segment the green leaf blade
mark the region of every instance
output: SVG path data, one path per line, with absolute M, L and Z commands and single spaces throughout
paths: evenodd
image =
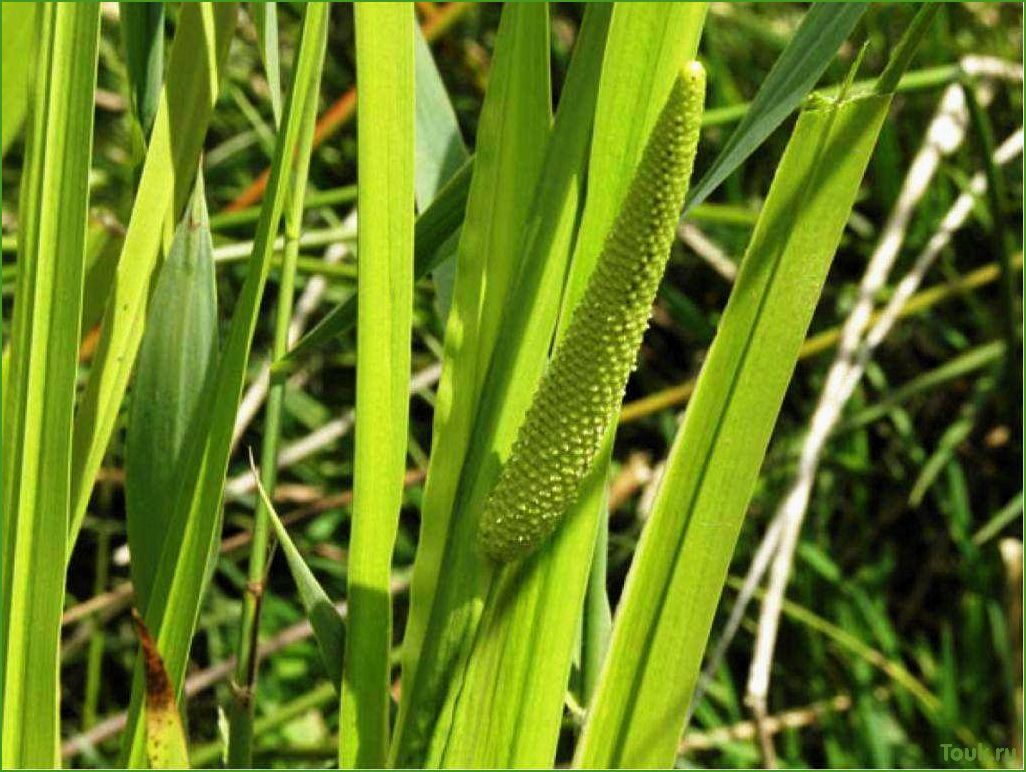
M 428 44 L 418 26 L 415 37 L 416 93 L 415 97 L 416 121 L 416 197 L 419 211 L 424 211 L 444 186 L 459 172 L 470 156 L 464 143 L 454 108 L 450 100 Z M 441 319 L 447 319 L 451 305 L 455 273 L 455 255 L 459 239 L 455 231 L 439 248 L 441 261 L 432 272 L 436 291 L 436 306 Z
M 312 131 L 309 120 L 304 123 L 307 101 L 317 96 L 326 41 L 328 6 L 319 3 L 306 6 L 294 77 L 284 114 L 247 276 L 236 305 L 218 367 L 202 399 L 213 408 L 201 432 L 191 437 L 185 448 L 178 494 L 173 503 L 171 528 L 184 533 L 178 549 L 165 544 L 153 579 L 151 595 L 142 613 L 148 628 L 153 632 L 175 689 L 180 691 L 209 570 L 211 556 L 216 551 L 220 534 L 222 499 L 234 421 L 247 370 L 250 350 L 287 193 L 287 170 L 295 154 L 302 125 Z M 138 765 L 145 759 L 145 739 L 140 714 L 142 699 L 142 674 L 137 667 L 127 726 L 123 741 L 123 756 L 129 765 Z
M 150 2 L 142 3 L 120 2 L 119 12 L 122 29 L 122 41 L 125 52 L 125 62 L 135 116 L 144 138 L 149 135 L 157 112 L 163 78 L 164 54 L 164 31 L 165 9 L 163 2 Z
M 436 403 L 432 455 L 422 508 L 422 532 L 412 582 L 412 604 L 404 644 L 403 675 L 404 687 L 391 759 L 396 766 L 419 766 L 430 752 L 439 753 L 449 710 L 445 706 L 466 634 L 478 610 L 487 566 L 474 547 L 472 529 L 454 520 L 460 475 L 473 434 L 473 423 L 500 330 L 505 304 L 521 259 L 521 236 L 531 209 L 534 184 L 542 164 L 551 122 L 547 4 L 510 4 L 503 7 L 492 70 L 478 131 L 476 159 L 458 251 L 453 305 L 447 323 L 442 375 Z
M 28 104 L 32 45 L 37 32 L 35 3 L 7 2 L 0 4 L 2 15 L 0 25 L 2 64 L 0 68 L 2 104 L 0 111 L 0 154 L 5 155 L 20 132 L 25 119 Z
M 258 493 L 267 510 L 273 529 L 284 554 L 297 589 L 298 595 L 310 622 L 321 653 L 323 663 L 333 685 L 340 693 L 343 674 L 342 667 L 345 649 L 345 626 L 343 618 L 309 568 L 285 528 L 254 468 Z
M 891 99 L 875 96 L 803 111 L 779 167 L 714 342 L 667 463 L 667 470 L 633 563 L 618 613 L 609 655 L 575 761 L 583 768 L 614 766 L 665 766 L 673 763 L 684 718 L 737 535 L 793 368 L 832 258 Z
M 52 3 L 38 8 L 39 38 L 33 48 L 34 88 L 29 97 L 25 176 L 21 190 L 18 275 L 11 344 L 10 393 L 5 395 L 3 458 L 3 690 L 2 766 L 53 768 L 60 765 L 59 675 L 60 629 L 65 580 L 64 564 L 71 497 L 69 476 L 85 258 L 85 241 L 99 35 L 99 7 Z
M 250 4 L 250 10 L 257 31 L 260 57 L 265 73 L 275 124 L 280 126 L 282 107 L 281 72 L 279 50 L 278 11 L 276 2 L 260 2 Z
M 741 121 L 711 166 L 690 192 L 684 208 L 685 215 L 694 207 L 704 201 L 746 158 L 752 154 L 801 102 L 812 89 L 868 7 L 868 3 L 854 2 L 812 4 L 785 49 L 775 62 Z
M 414 178 L 414 20 L 412 7 L 405 3 L 361 4 L 355 6 L 357 74 L 361 97 L 358 119 L 359 207 L 358 242 L 359 265 L 353 509 L 347 578 L 349 621 L 342 686 L 340 766 L 344 768 L 384 767 L 389 743 L 391 618 L 390 574 L 405 475 L 413 298 Z

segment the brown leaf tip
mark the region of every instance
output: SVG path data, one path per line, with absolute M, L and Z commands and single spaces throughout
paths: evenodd
M 144 657 L 147 704 L 151 710 L 165 710 L 175 705 L 174 691 L 156 643 L 138 610 L 134 606 L 131 610 L 133 620 L 141 645 Z

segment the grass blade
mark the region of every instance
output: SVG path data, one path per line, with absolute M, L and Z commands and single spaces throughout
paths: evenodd
M 447 182 L 452 179 L 469 158 L 455 113 L 428 44 L 418 26 L 415 37 L 416 95 L 416 195 L 418 210 L 424 211 Z M 458 231 L 454 231 L 439 248 L 441 261 L 433 272 L 439 318 L 447 319 L 451 304 L 455 273 L 455 252 L 458 246 Z
M 358 304 L 353 505 L 348 570 L 349 623 L 342 685 L 340 763 L 341 768 L 373 768 L 385 766 L 389 743 L 391 618 L 390 573 L 402 499 L 406 457 L 413 292 L 414 160 L 414 9 L 407 3 L 359 4 L 355 6 L 357 76 L 360 92 L 358 119 L 358 212 Z
M 234 698 L 229 716 L 228 766 L 244 768 L 252 766 L 252 737 L 259 663 L 258 652 L 261 612 L 269 562 L 269 511 L 261 498 L 254 513 L 252 541 L 236 653 Z M 292 322 L 296 278 L 303 218 L 303 204 L 307 186 L 319 94 L 317 89 L 310 89 L 306 103 L 298 107 L 303 113 L 298 144 L 292 165 L 287 197 L 284 207 L 285 234 L 282 264 L 278 282 L 278 298 L 270 356 L 272 362 L 284 356 L 288 348 L 290 326 Z M 261 455 L 263 474 L 259 480 L 266 490 L 273 493 L 277 484 L 278 458 L 287 385 L 286 379 L 275 379 L 268 387 Z M 276 48 L 273 54 L 273 67 L 278 68 Z M 280 127 L 280 114 L 276 119 L 276 127 Z
M 278 137 L 272 171 L 248 272 L 236 306 L 215 376 L 204 392 L 203 403 L 212 406 L 202 431 L 193 435 L 185 446 L 181 478 L 172 511 L 172 529 L 182 528 L 184 534 L 179 550 L 163 549 L 147 603 L 141 611 L 147 627 L 153 632 L 176 692 L 180 692 L 188 656 L 206 582 L 208 561 L 217 547 L 221 521 L 221 504 L 234 420 L 247 370 L 250 348 L 286 195 L 287 170 L 295 155 L 307 101 L 318 88 L 325 47 L 328 4 L 316 3 L 305 6 L 302 36 L 296 58 L 295 74 Z M 144 725 L 139 721 L 143 689 L 142 674 L 137 666 L 123 748 L 128 765 L 138 765 L 145 759 Z
M 69 551 L 73 547 L 88 505 L 94 481 L 115 425 L 141 340 L 151 287 L 157 274 L 163 239 L 169 239 L 191 192 L 202 144 L 217 94 L 217 84 L 235 24 L 237 6 L 233 3 L 199 3 L 183 5 L 168 65 L 169 76 L 164 87 L 114 281 L 102 324 L 101 335 L 88 382 L 76 413 L 72 477 L 72 515 Z
M 267 83 L 275 124 L 280 125 L 282 108 L 281 71 L 279 56 L 277 2 L 260 2 L 250 4 L 249 8 L 258 34 L 259 52 Z
M 59 767 L 59 676 L 60 622 L 64 597 L 64 569 L 71 496 L 69 475 L 83 284 L 89 171 L 91 159 L 100 8 L 94 5 L 48 4 L 37 9 L 38 33 L 32 59 L 35 76 L 29 105 L 24 181 L 21 189 L 17 287 L 11 343 L 11 369 L 3 428 L 3 671 L 2 767 Z
M 606 493 L 601 504 L 600 519 L 597 528 L 596 539 L 586 591 L 583 617 L 580 664 L 581 676 L 581 703 L 586 706 L 593 699 L 610 642 L 612 629 L 612 609 L 607 590 L 609 535 L 609 520 L 608 491 L 604 485 Z
M 341 693 L 342 677 L 342 667 L 345 649 L 345 627 L 343 618 L 309 568 L 287 532 L 276 511 L 251 459 L 251 463 L 257 483 L 258 493 L 267 510 L 273 528 L 287 562 L 298 592 L 299 598 L 310 621 L 329 678 L 337 690 Z
M 603 456 L 584 483 L 585 494 L 548 545 L 525 562 L 504 567 L 493 580 L 457 711 L 457 723 L 445 764 L 476 766 L 547 766 L 553 763 L 569 669 L 576 647 L 590 560 L 595 546 L 597 517 L 603 513 L 607 461 Z M 585 285 L 617 211 L 631 176 L 653 125 L 681 65 L 695 53 L 707 8 L 702 4 L 675 5 L 668 15 L 666 6 L 656 3 L 634 3 L 615 6 L 601 63 L 601 80 L 593 70 L 586 76 L 599 85 L 588 175 L 588 197 L 562 307 L 577 301 L 566 297 Z M 515 368 L 517 380 L 525 379 L 526 397 L 494 442 L 500 458 L 506 457 L 545 361 L 544 356 L 536 366 Z M 478 512 L 495 480 L 482 478 L 467 507 Z M 477 714 L 492 718 L 477 734 L 469 735 Z M 524 343 L 525 350 L 547 352 L 548 347 L 538 343 Z M 549 320 L 554 323 L 558 305 Z
M 733 548 L 800 347 L 891 98 L 873 95 L 838 103 L 822 101 L 802 112 L 774 179 L 713 344 L 667 462 L 667 469 L 632 565 L 617 615 L 609 655 L 575 760 L 582 768 L 671 766 Z
M 801 102 L 812 89 L 867 8 L 868 3 L 843 3 L 813 4 L 806 13 L 799 27 L 763 82 L 741 121 L 711 166 L 690 192 L 684 208 L 685 215 L 695 206 L 704 201 L 745 159 L 749 157 Z
M 163 545 L 180 545 L 183 533 L 170 531 L 172 506 L 180 475 L 182 449 L 188 437 L 198 430 L 197 419 L 200 398 L 217 358 L 217 305 L 212 243 L 207 215 L 202 175 L 197 175 L 197 184 L 188 212 L 180 223 L 154 289 L 138 359 L 129 412 L 125 452 L 126 527 L 131 560 L 132 579 L 138 606 L 145 607 Z
M 28 106 L 32 46 L 36 33 L 36 3 L 3 2 L 0 23 L 2 62 L 0 69 L 2 102 L 0 106 L 0 155 L 6 155 L 7 151 L 21 130 Z
M 143 137 L 147 137 L 152 127 L 158 108 L 163 77 L 164 57 L 164 27 L 165 11 L 163 2 L 147 2 L 143 3 L 121 2 L 119 8 L 123 46 L 125 50 L 125 62 L 134 113 Z
M 454 299 L 446 330 L 443 366 L 436 405 L 431 459 L 422 508 L 423 527 L 413 576 L 411 609 L 404 643 L 403 692 L 391 758 L 397 766 L 419 766 L 427 754 L 433 733 L 444 738 L 446 720 L 438 722 L 457 662 L 478 605 L 479 573 L 484 567 L 470 534 L 463 532 L 452 548 L 461 559 L 459 566 L 448 561 L 459 478 L 473 433 L 474 418 L 497 341 L 507 297 L 521 259 L 520 244 L 550 129 L 551 109 L 549 74 L 548 8 L 546 4 L 508 4 L 503 7 L 493 64 L 477 136 L 478 150 L 458 253 Z
M 428 44 L 418 26 L 415 32 L 415 96 L 416 200 L 419 211 L 424 211 L 443 188 L 461 168 L 470 156 L 463 141 L 455 111 Z

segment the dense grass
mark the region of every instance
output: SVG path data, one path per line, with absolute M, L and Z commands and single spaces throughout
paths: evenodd
M 824 450 L 797 551 L 774 656 L 768 710 L 794 723 L 773 737 L 780 766 L 982 766 L 988 759 L 960 762 L 945 754 L 944 744 L 1016 747 L 1021 765 L 1022 380 L 1021 331 L 1022 183 L 1019 160 L 990 172 L 1000 194 L 981 198 L 923 281 L 923 298 L 881 343 Z M 670 450 L 688 394 L 677 388 L 698 374 L 732 286 L 691 248 L 675 243 L 613 449 L 606 587 L 615 608 L 651 502 L 653 477 Z M 841 328 L 856 301 L 857 286 L 945 89 L 961 77 L 956 66 L 967 54 L 992 56 L 1022 65 L 1022 8 L 1016 4 L 945 4 L 929 29 L 885 122 L 813 319 L 809 339 Z M 131 575 L 125 558 L 124 431 L 115 432 L 70 562 L 61 665 L 61 716 L 64 741 L 100 728 L 128 706 L 137 643 L 123 587 Z M 204 145 L 204 177 L 216 259 L 257 235 L 257 214 L 223 215 L 273 160 L 276 119 L 261 62 L 258 26 L 243 12 Z M 93 158 L 80 378 L 92 367 L 98 301 L 118 254 L 138 185 L 142 152 L 133 126 L 120 21 L 107 10 L 102 18 Z M 707 110 L 694 179 L 709 167 L 803 17 L 799 4 L 714 4 L 698 49 L 708 74 Z M 255 712 L 254 761 L 259 766 L 331 766 L 337 763 L 338 704 L 313 637 L 303 636 L 262 659 Z M 280 472 L 275 502 L 304 558 L 332 599 L 346 598 L 355 448 L 351 430 Z M 711 635 L 715 642 L 776 508 L 794 478 L 798 456 L 836 348 L 828 345 L 810 348 L 791 381 L 741 534 Z M 989 154 L 1022 123 L 1022 82 L 997 78 L 976 95 L 965 142 L 942 160 L 936 176 L 915 208 L 882 305 Z M 693 715 L 681 762 L 706 766 L 760 766 L 766 760 L 743 700 L 759 610 L 754 604 Z M 473 151 L 499 23 L 500 7 L 418 4 L 464 142 Z M 230 492 L 223 509 L 225 543 L 200 611 L 188 669 L 196 679 L 223 667 L 236 654 L 243 596 L 251 579 L 248 542 L 256 494 Z M 283 447 L 348 413 L 356 402 L 356 332 L 351 330 L 304 361 L 299 387 L 285 390 L 280 423 Z M 734 264 L 742 256 L 794 123 L 789 118 L 690 219 Z M 353 189 L 306 210 L 295 281 L 298 292 L 327 276 L 314 321 L 356 290 L 353 255 L 328 268 L 325 255 L 337 256 L 339 230 L 355 245 Z M 431 380 L 410 400 L 408 470 L 393 562 L 395 642 L 404 630 L 432 430 L 435 386 Z M 872 5 L 818 84 L 842 84 L 864 40 L 868 42 L 858 78 L 878 75 L 912 16 L 911 8 Z M 437 279 L 417 282 L 412 315 L 412 373 L 431 368 L 444 354 L 446 283 Z M 321 86 L 321 113 L 354 85 L 357 66 L 352 7 L 332 7 Z M 218 710 L 232 704 L 226 670 L 187 700 L 193 764 L 220 764 Z M 4 343 L 13 332 L 14 253 L 8 248 L 23 221 L 18 204 L 27 148 L 5 138 L 3 305 Z M 357 181 L 356 120 L 347 120 L 311 155 L 309 195 L 336 191 Z M 264 643 L 278 641 L 306 618 L 285 560 L 278 554 L 269 566 L 260 625 Z M 582 17 L 581 4 L 552 4 L 552 96 L 559 101 Z M 246 382 L 255 379 L 276 335 L 278 266 L 274 261 L 259 309 Z M 221 259 L 216 277 L 222 341 L 243 292 L 246 264 Z M 278 4 L 284 85 L 290 83 L 302 21 L 297 6 Z M 97 744 L 77 748 L 68 765 L 105 767 L 118 761 L 119 735 L 106 730 Z M 249 473 L 247 446 L 257 453 L 269 441 L 259 415 L 236 442 L 228 477 Z M 569 763 L 579 714 L 569 706 L 560 739 L 558 761 Z M 570 680 L 574 697 L 589 693 L 576 664 Z

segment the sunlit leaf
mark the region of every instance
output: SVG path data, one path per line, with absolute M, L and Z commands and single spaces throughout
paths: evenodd
M 2 767 L 59 767 L 59 663 L 68 527 L 71 497 L 69 478 L 72 418 L 74 409 L 84 270 L 89 171 L 93 136 L 93 94 L 96 82 L 99 23 L 99 6 L 55 3 L 38 7 L 39 37 L 32 46 L 34 75 L 26 127 L 25 165 L 19 205 L 20 223 L 16 294 L 12 320 L 10 373 L 7 377 L 3 423 L 3 550 L 2 723 Z
M 412 584 L 412 603 L 404 643 L 403 690 L 391 759 L 399 766 L 418 766 L 428 752 L 433 736 L 444 739 L 447 723 L 442 711 L 454 685 L 452 677 L 480 604 L 480 571 L 487 570 L 462 519 L 453 516 L 462 468 L 473 434 L 474 419 L 505 314 L 505 304 L 522 260 L 521 242 L 550 129 L 548 10 L 546 4 L 508 4 L 503 7 L 492 68 L 476 140 L 478 152 L 458 251 L 453 304 L 447 324 L 442 372 L 435 409 L 431 462 L 422 507 L 422 528 Z
M 360 93 L 358 120 L 358 161 L 361 172 L 358 182 L 358 306 L 353 503 L 347 577 L 349 624 L 347 631 L 340 725 L 340 764 L 341 768 L 383 767 L 386 763 L 390 731 L 390 656 L 392 637 L 390 582 L 392 557 L 399 521 L 408 440 L 409 390 L 413 295 L 414 183 L 414 9 L 407 3 L 360 3 L 355 6 L 357 77 Z
M 222 499 L 235 416 L 247 371 L 250 348 L 260 309 L 260 302 L 268 275 L 287 190 L 288 170 L 298 144 L 301 126 L 313 127 L 303 120 L 308 98 L 318 90 L 325 47 L 328 5 L 317 3 L 305 6 L 303 32 L 297 54 L 294 79 L 284 111 L 268 188 L 246 279 L 238 298 L 217 369 L 200 400 L 211 408 L 200 430 L 191 435 L 183 449 L 181 473 L 171 511 L 170 529 L 184 534 L 180 542 L 163 547 L 146 604 L 140 610 L 148 628 L 153 632 L 173 686 L 180 692 L 208 574 L 207 565 L 219 542 L 222 516 Z M 139 765 L 145 757 L 144 726 L 139 720 L 143 697 L 142 670 L 136 667 L 131 705 L 123 743 L 123 756 L 128 765 Z
M 820 104 L 803 110 L 775 177 L 696 388 L 667 461 L 667 469 L 637 551 L 617 613 L 609 654 L 576 756 L 576 764 L 585 768 L 671 766 L 733 549 L 782 400 L 826 276 L 891 99 L 874 95 L 844 102 Z

